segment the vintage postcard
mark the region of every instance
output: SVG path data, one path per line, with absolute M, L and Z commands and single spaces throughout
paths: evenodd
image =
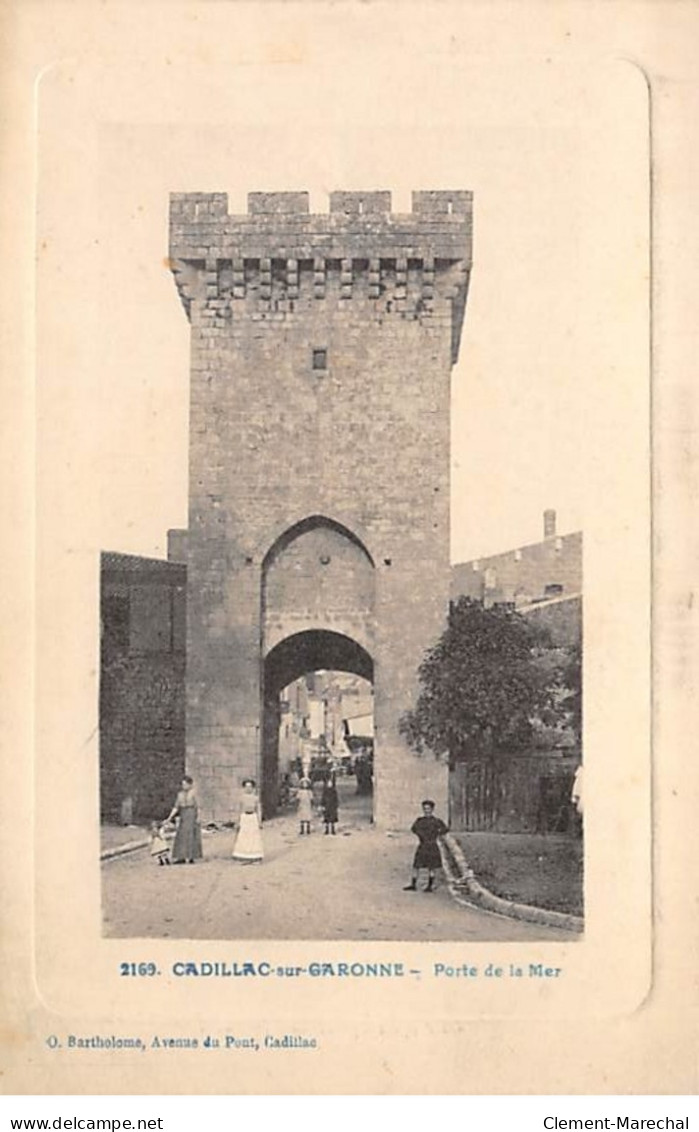
M 672 520 L 657 476 L 665 442 L 656 243 L 669 135 L 654 103 L 656 58 L 683 60 L 674 36 L 661 37 L 660 5 L 188 4 L 15 5 L 7 22 L 17 166 L 4 195 L 6 222 L 21 209 L 22 293 L 6 307 L 6 337 L 21 324 L 23 386 L 19 432 L 32 597 L 18 672 L 24 714 L 7 770 L 13 809 L 3 835 L 7 881 L 6 1077 L 12 1092 L 691 1092 L 693 1069 L 671 956 L 683 900 L 663 904 L 682 812 L 671 800 L 677 762 L 654 718 L 665 618 L 661 546 L 651 536 Z M 687 11 L 670 5 L 678 29 Z

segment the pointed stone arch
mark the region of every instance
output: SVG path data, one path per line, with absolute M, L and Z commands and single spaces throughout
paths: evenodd
M 368 654 L 372 651 L 374 639 L 375 571 L 373 559 L 362 540 L 350 529 L 333 519 L 320 515 L 312 515 L 296 523 L 280 534 L 263 558 L 261 593 L 262 652 L 263 658 L 284 639 L 299 633 L 321 630 L 345 636 L 356 641 Z
M 307 673 L 324 669 L 351 672 L 373 682 L 375 575 L 374 560 L 363 542 L 350 528 L 332 518 L 315 513 L 295 523 L 279 535 L 263 557 L 261 587 L 262 716 L 262 800 L 266 817 L 275 811 L 279 752 L 279 695 L 283 688 Z
M 339 518 L 319 513 L 308 515 L 285 527 L 272 539 L 263 559 L 263 571 L 266 566 L 279 552 L 299 535 L 314 528 L 324 526 L 343 535 L 361 549 L 372 566 L 375 565 L 373 557 L 368 548 L 368 541 L 362 533 L 358 532 L 356 522 L 351 525 Z

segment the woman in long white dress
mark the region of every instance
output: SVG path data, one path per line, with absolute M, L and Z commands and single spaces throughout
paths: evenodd
M 261 821 L 261 810 L 255 782 L 251 779 L 245 779 L 243 785 L 240 808 L 239 827 L 233 851 L 233 858 L 247 864 L 254 862 L 261 862 L 264 857 L 260 825 Z

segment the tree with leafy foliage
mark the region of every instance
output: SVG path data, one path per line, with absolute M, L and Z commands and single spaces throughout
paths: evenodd
M 582 649 L 579 642 L 565 650 L 564 659 L 559 672 L 559 684 L 562 690 L 561 706 L 569 726 L 579 745 L 582 739 Z
M 426 654 L 418 671 L 420 690 L 415 707 L 401 718 L 400 729 L 412 747 L 420 752 L 427 748 L 437 756 L 458 760 L 481 754 L 526 748 L 531 742 L 533 721 L 547 712 L 551 702 L 550 675 L 538 660 L 548 636 L 512 609 L 497 606 L 487 609 L 478 601 L 463 596 L 451 606 L 448 624 L 438 642 Z

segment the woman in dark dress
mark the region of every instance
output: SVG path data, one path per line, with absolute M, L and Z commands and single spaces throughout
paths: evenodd
M 335 781 L 335 776 L 331 773 L 330 777 L 324 784 L 322 796 L 322 802 L 323 816 L 325 827 L 324 833 L 335 835 L 336 831 L 335 826 L 338 820 L 338 806 L 339 804 L 338 793 Z
M 428 882 L 424 890 L 429 892 L 433 891 L 435 870 L 442 867 L 442 860 L 438 840 L 448 832 L 447 827 L 444 822 L 434 816 L 435 803 L 429 799 L 422 802 L 422 815 L 412 825 L 411 830 L 418 838 L 419 844 L 414 857 L 411 883 L 404 887 L 406 891 L 416 891 L 419 869 L 426 869 L 428 873 Z
M 182 785 L 167 821 L 177 818 L 177 829 L 172 849 L 172 860 L 174 864 L 187 862 L 192 863 L 203 856 L 201 836 L 201 829 L 198 818 L 198 803 L 192 777 L 186 776 L 182 779 Z

